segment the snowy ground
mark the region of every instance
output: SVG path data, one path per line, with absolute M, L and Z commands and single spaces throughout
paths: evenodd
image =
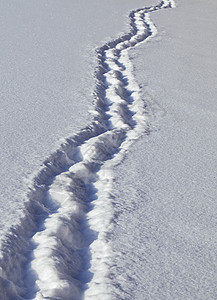
M 1 184 L 1 195 L 0 208 L 4 219 L 1 218 L 0 223 L 1 234 L 6 233 L 10 225 L 17 223 L 17 218 L 22 212 L 24 197 L 28 183 L 24 182 L 24 179 L 31 177 L 33 173 L 38 171 L 40 164 L 54 151 L 58 148 L 61 139 L 73 135 L 90 122 L 91 118 L 87 111 L 92 108 L 95 81 L 94 76 L 95 68 L 97 63 L 95 49 L 127 29 L 127 15 L 129 11 L 143 5 L 143 1 L 109 1 L 72 1 L 66 0 L 62 3 L 50 1 L 2 0 L 0 4 L 0 19 L 1 29 L 0 42 L 1 64 L 1 86 L 0 90 L 1 104 L 0 114 L 1 146 L 0 168 Z
M 216 283 L 217 251 L 217 212 L 216 189 L 217 167 L 217 87 L 216 83 L 217 73 L 217 40 L 214 32 L 217 25 L 216 13 L 217 5 L 215 1 L 176 1 L 178 7 L 171 11 L 161 11 L 151 14 L 159 32 L 155 40 L 131 50 L 130 54 L 135 67 L 137 81 L 142 84 L 144 97 L 148 99 L 150 109 L 154 115 L 150 130 L 150 135 L 142 138 L 131 149 L 124 163 L 115 170 L 116 183 L 114 187 L 117 192 L 114 202 L 116 203 L 116 226 L 111 237 L 116 255 L 114 263 L 113 274 L 120 286 L 117 292 L 117 299 L 216 299 L 217 295 Z
M 2 140 L 1 171 L 2 184 L 1 215 L 1 233 L 3 238 L 11 225 L 19 224 L 19 216 L 23 214 L 25 195 L 28 185 L 32 187 L 21 228 L 13 229 L 2 250 L 0 290 L 2 299 L 74 299 L 81 299 L 84 290 L 85 299 L 216 299 L 216 213 L 215 194 L 216 160 L 215 154 L 216 144 L 216 40 L 212 29 L 216 27 L 216 2 L 176 0 L 177 9 L 169 9 L 174 6 L 174 1 L 164 1 L 158 5 L 153 1 L 88 1 L 66 1 L 62 4 L 53 2 L 1 1 L 1 19 L 3 32 L 0 45 L 2 53 L 1 124 Z M 130 10 L 152 5 L 149 9 L 131 14 L 131 33 L 126 35 L 120 34 L 130 32 L 126 15 Z M 93 101 L 97 110 L 94 121 L 87 111 L 93 109 Z M 39 166 L 51 152 L 52 155 L 38 173 Z M 59 139 L 75 135 L 60 146 Z M 101 68 L 96 72 L 97 86 L 94 72 L 97 65 Z M 122 40 L 114 40 L 117 36 L 122 36 Z M 100 46 L 98 54 L 93 51 Z M 106 41 L 113 41 L 104 47 Z M 88 128 L 78 131 L 89 124 Z M 59 148 L 62 152 L 53 152 Z

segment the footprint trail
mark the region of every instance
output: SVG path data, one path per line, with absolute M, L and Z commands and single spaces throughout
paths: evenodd
M 57 151 L 46 160 L 42 168 L 34 179 L 28 194 L 29 200 L 26 204 L 26 215 L 20 227 L 12 229 L 2 250 L 0 265 L 0 299 L 68 299 L 72 300 L 87 299 L 112 299 L 110 288 L 109 269 L 112 264 L 112 252 L 110 248 L 107 233 L 112 230 L 114 214 L 113 205 L 112 184 L 113 180 L 112 169 L 121 162 L 132 144 L 148 130 L 148 117 L 144 102 L 141 96 L 140 89 L 133 76 L 133 67 L 129 58 L 128 50 L 156 35 L 157 31 L 150 18 L 150 13 L 157 10 L 176 7 L 173 0 L 165 0 L 154 6 L 133 11 L 129 15 L 131 27 L 131 32 L 106 44 L 97 50 L 98 68 L 96 72 L 95 109 L 92 123 L 76 135 L 66 140 Z

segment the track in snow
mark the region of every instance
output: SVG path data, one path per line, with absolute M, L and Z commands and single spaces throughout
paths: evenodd
M 78 300 L 83 298 L 88 299 L 112 299 L 109 289 L 109 266 L 112 262 L 112 256 L 107 239 L 107 234 L 112 228 L 113 211 L 112 198 L 112 168 L 122 161 L 131 144 L 136 140 L 148 129 L 145 104 L 141 98 L 140 89 L 133 76 L 133 68 L 127 53 L 129 49 L 154 36 L 157 32 L 149 17 L 149 13 L 161 9 L 175 6 L 174 0 L 166 0 L 155 6 L 136 10 L 130 13 L 131 32 L 117 39 L 106 44 L 97 50 L 98 68 L 96 73 L 95 108 L 93 122 L 75 136 L 66 140 L 57 151 L 46 160 L 43 167 L 34 179 L 28 195 L 29 200 L 26 204 L 26 216 L 22 222 L 22 227 L 12 229 L 6 241 L 1 255 L 0 270 L 0 299 L 63 299 Z

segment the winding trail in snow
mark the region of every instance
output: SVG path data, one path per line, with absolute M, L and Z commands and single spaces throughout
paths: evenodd
M 131 25 L 131 32 L 117 39 L 106 44 L 97 50 L 98 66 L 96 73 L 95 108 L 93 122 L 74 136 L 66 140 L 57 151 L 48 158 L 34 180 L 28 194 L 29 200 L 26 204 L 26 216 L 22 222 L 22 227 L 12 228 L 1 254 L 0 273 L 0 299 L 68 299 L 72 300 L 87 299 L 112 299 L 109 287 L 109 267 L 112 263 L 112 255 L 107 238 L 107 233 L 112 230 L 113 223 L 112 170 L 114 166 L 120 163 L 133 142 L 148 130 L 147 116 L 145 104 L 140 94 L 140 89 L 133 76 L 133 69 L 128 54 L 129 49 L 155 36 L 157 31 L 149 16 L 151 12 L 164 8 L 175 7 L 174 1 L 166 0 L 155 6 L 133 11 L 129 14 Z

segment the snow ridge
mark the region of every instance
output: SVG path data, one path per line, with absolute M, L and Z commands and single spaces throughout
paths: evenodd
M 112 293 L 110 288 L 109 269 L 112 264 L 112 253 L 107 235 L 113 225 L 113 206 L 112 185 L 113 179 L 112 170 L 114 166 L 121 162 L 132 143 L 148 130 L 146 108 L 140 94 L 140 89 L 133 76 L 133 68 L 128 55 L 128 50 L 142 42 L 146 41 L 156 35 L 157 30 L 150 19 L 149 13 L 164 8 L 175 7 L 174 0 L 166 0 L 155 6 L 133 11 L 129 14 L 131 25 L 131 32 L 106 44 L 97 50 L 98 66 L 96 73 L 95 108 L 93 122 L 74 136 L 65 140 L 61 147 L 47 159 L 39 172 L 34 178 L 28 193 L 28 200 L 26 204 L 26 214 L 20 226 L 12 229 L 2 248 L 0 267 L 0 299 L 68 299 L 72 300 L 87 299 L 112 299 Z

